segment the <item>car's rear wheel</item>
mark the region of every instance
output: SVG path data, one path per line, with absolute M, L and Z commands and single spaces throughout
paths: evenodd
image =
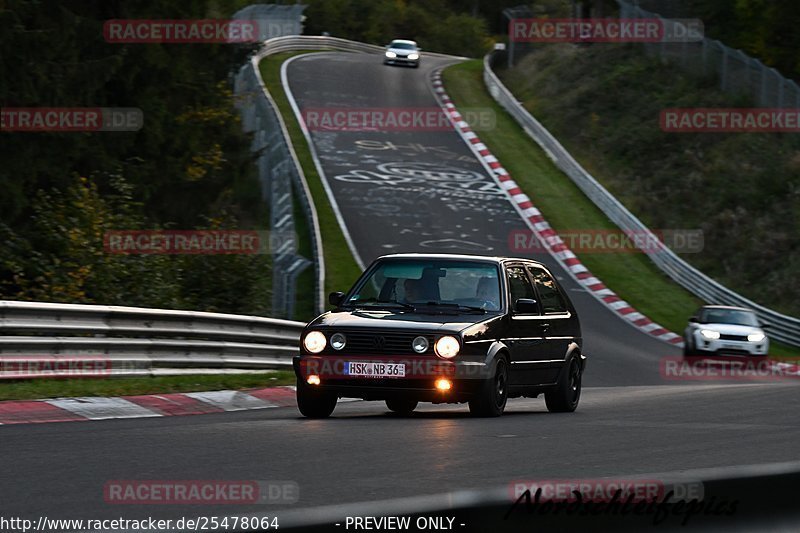
M 580 398 L 581 391 L 582 371 L 578 355 L 570 359 L 569 365 L 566 367 L 566 371 L 562 374 L 556 387 L 553 391 L 545 393 L 545 402 L 547 407 L 550 412 L 573 412 L 577 408 Z
M 485 380 L 480 389 L 476 397 L 469 401 L 469 408 L 472 415 L 478 417 L 496 417 L 502 415 L 506 405 L 508 397 L 508 365 L 507 360 L 503 357 L 496 359 L 494 377 Z
M 418 404 L 418 401 L 414 400 L 400 399 L 387 399 L 386 402 L 387 408 L 391 411 L 398 414 L 405 415 L 411 414 L 414 411 Z
M 336 395 L 313 389 L 298 379 L 296 395 L 298 408 L 302 415 L 308 418 L 326 418 L 330 416 L 336 407 L 337 399 Z

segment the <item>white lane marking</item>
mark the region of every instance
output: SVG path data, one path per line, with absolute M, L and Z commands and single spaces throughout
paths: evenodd
M 225 411 L 237 411 L 242 410 L 267 408 L 275 406 L 251 395 L 237 391 L 226 390 L 222 391 L 212 391 L 187 393 L 184 395 L 219 408 Z
M 338 204 L 329 183 L 310 133 L 303 120 L 301 111 L 289 86 L 287 70 L 289 66 L 293 61 L 306 56 L 301 55 L 290 58 L 281 65 L 281 83 L 285 94 L 290 104 L 304 136 L 316 168 L 332 209 L 342 232 L 349 249 L 356 263 L 362 271 L 367 267 L 358 251 L 347 227 Z
M 80 397 L 82 398 L 63 398 L 46 400 L 46 403 L 91 420 L 100 420 L 122 418 L 161 417 L 162 415 L 122 398 Z

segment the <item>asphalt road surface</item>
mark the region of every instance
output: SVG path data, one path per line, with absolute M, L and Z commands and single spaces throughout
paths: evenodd
M 795 381 L 739 384 L 666 382 L 658 373 L 661 358 L 680 354 L 677 349 L 640 332 L 621 320 L 581 289 L 553 261 L 543 258 L 565 284 L 580 314 L 589 359 L 580 408 L 573 414 L 547 414 L 543 399 L 511 399 L 504 417 L 496 419 L 470 419 L 466 406 L 423 406 L 408 419 L 389 415 L 381 402 L 342 402 L 330 420 L 306 420 L 293 408 L 185 417 L 0 427 L 0 515 L 61 518 L 169 517 L 267 512 L 506 485 L 516 479 L 619 476 L 798 459 L 800 390 Z M 315 131 L 311 134 L 330 189 L 362 263 L 387 252 L 438 251 L 504 254 L 509 231 L 526 227 L 454 131 L 347 132 Z M 445 61 L 427 58 L 418 70 L 383 66 L 379 57 L 323 52 L 292 61 L 287 69 L 291 90 L 302 110 L 349 107 L 436 108 L 428 81 L 429 71 Z M 291 504 L 235 506 L 119 505 L 105 502 L 102 489 L 110 480 L 289 480 L 299 485 L 299 502 Z

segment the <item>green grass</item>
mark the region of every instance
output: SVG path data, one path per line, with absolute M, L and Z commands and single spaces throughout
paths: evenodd
M 324 250 L 325 278 L 325 293 L 338 290 L 345 291 L 353 284 L 361 272 L 350 251 L 315 166 L 307 143 L 289 103 L 280 81 L 280 70 L 283 62 L 293 56 L 309 52 L 295 52 L 270 56 L 261 61 L 260 68 L 263 79 L 286 123 L 296 154 L 305 174 L 317 211 Z
M 480 138 L 498 159 L 556 231 L 617 228 L 580 190 L 570 179 L 559 170 L 539 147 L 522 129 L 488 94 L 482 80 L 482 60 L 471 60 L 447 68 L 443 73 L 443 79 L 448 93 L 457 107 L 492 109 L 496 116 L 496 126 L 492 129 L 481 129 Z M 580 253 L 576 254 L 592 273 L 639 311 L 666 328 L 679 333 L 685 328 L 687 319 L 703 302 L 672 281 L 643 254 Z M 774 343 L 772 353 L 778 358 L 800 359 L 800 350 Z
M 235 390 L 295 384 L 295 377 L 292 371 L 278 371 L 269 373 L 253 374 L 237 374 L 147 377 L 138 378 L 100 379 L 48 379 L 3 381 L 0 390 L 0 400 L 18 400 L 84 396 L 103 397 L 217 390 Z

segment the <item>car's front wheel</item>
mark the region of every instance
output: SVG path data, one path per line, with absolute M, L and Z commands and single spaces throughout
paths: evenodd
M 690 358 L 694 357 L 698 355 L 696 350 L 692 346 L 689 338 L 684 336 L 683 355 L 684 358 Z
M 335 395 L 311 388 L 300 380 L 298 380 L 296 395 L 298 408 L 302 415 L 308 418 L 326 418 L 330 416 L 336 407 L 337 399 Z
M 545 402 L 547 407 L 550 412 L 573 412 L 577 408 L 579 401 L 581 392 L 582 370 L 578 355 L 571 358 L 565 373 L 563 373 L 556 387 L 553 391 L 545 393 Z
M 387 408 L 391 411 L 398 414 L 405 415 L 411 414 L 414 411 L 418 404 L 418 401 L 414 400 L 398 399 L 390 399 L 386 401 Z
M 478 417 L 496 417 L 502 415 L 506 405 L 508 397 L 508 364 L 505 358 L 501 357 L 496 360 L 495 371 L 493 377 L 485 380 L 480 389 L 476 397 L 469 401 L 469 408 L 472 415 Z

